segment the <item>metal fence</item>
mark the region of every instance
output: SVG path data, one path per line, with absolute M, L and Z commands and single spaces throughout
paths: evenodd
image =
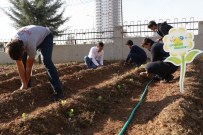
M 108 31 L 96 32 L 96 29 L 92 29 L 91 31 L 89 30 L 82 30 L 78 31 L 76 30 L 72 31 L 72 30 L 66 32 L 55 38 L 54 39 L 55 44 L 60 45 L 67 45 L 86 44 L 94 44 L 98 42 L 98 41 L 102 41 L 105 43 L 112 43 L 113 41 L 113 31 Z M 147 26 L 149 22 L 150 21 L 147 20 L 143 21 L 138 21 L 136 22 L 132 21 L 128 23 L 129 22 L 124 22 L 123 29 L 123 37 L 150 37 L 157 36 L 157 33 L 150 30 Z M 198 34 L 198 21 L 195 21 L 193 17 L 192 17 L 188 20 L 185 18 L 180 19 L 176 18 L 172 20 L 171 19 L 163 20 L 164 19 L 154 20 L 158 23 L 166 21 L 166 22 L 174 27 L 184 27 L 189 31 L 196 35 Z
M 91 30 L 87 29 L 88 30 L 70 30 L 65 32 L 54 38 L 54 44 L 59 45 L 70 45 L 89 44 L 95 44 L 100 41 L 104 42 L 105 43 L 113 43 L 113 31 L 110 31 L 106 30 L 101 32 L 97 32 L 96 28 Z M 123 37 L 127 38 L 128 37 L 149 37 L 156 36 L 156 32 L 154 32 L 147 28 L 148 22 L 150 21 L 146 20 L 144 21 L 138 21 L 136 22 L 132 21 L 128 23 L 129 22 L 124 22 L 123 27 Z M 198 34 L 198 21 L 195 21 L 193 17 L 192 17 L 188 20 L 185 18 L 180 19 L 176 18 L 172 20 L 169 19 L 165 20 L 161 19 L 157 20 L 155 20 L 157 23 L 166 21 L 168 21 L 166 22 L 174 27 L 184 27 L 189 31 L 196 35 Z M 3 46 L 1 46 L 10 40 L 4 40 L 0 39 L 0 50 L 1 52 L 3 50 Z
M 131 21 L 130 23 L 126 22 L 124 22 L 123 29 L 123 36 L 126 37 L 148 37 L 157 36 L 157 33 L 150 30 L 147 26 L 149 22 L 150 21 L 146 20 L 144 21 L 136 21 L 138 22 Z M 184 27 L 189 31 L 196 35 L 198 34 L 198 21 L 196 21 L 195 22 L 194 17 L 192 17 L 188 20 L 185 18 L 180 19 L 176 18 L 172 20 L 170 19 L 162 20 L 164 19 L 154 20 L 158 23 L 164 22 L 165 21 L 170 25 L 174 27 Z
M 105 43 L 112 43 L 113 41 L 113 31 L 108 31 L 96 32 L 95 28 L 94 30 L 93 28 L 92 31 L 88 30 L 84 30 L 86 31 L 80 30 L 79 32 L 76 30 L 72 31 L 72 30 L 67 31 L 62 34 L 61 34 L 57 37 L 54 38 L 54 43 L 58 45 L 70 45 L 87 44 L 95 44 L 100 41 L 104 42 Z

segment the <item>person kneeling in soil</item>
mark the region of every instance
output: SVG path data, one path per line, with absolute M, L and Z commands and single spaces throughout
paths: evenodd
M 85 64 L 86 64 L 88 68 L 92 68 L 94 69 L 98 67 L 103 65 L 104 50 L 103 52 L 104 45 L 103 42 L 99 42 L 98 45 L 91 48 L 89 53 L 87 57 L 86 55 L 84 58 Z
M 147 59 L 147 56 L 145 51 L 141 48 L 136 45 L 133 45 L 133 41 L 132 40 L 128 40 L 126 44 L 130 49 L 130 51 L 128 55 L 126 60 L 125 61 L 124 65 L 126 65 L 131 64 L 137 67 L 138 67 L 143 64 L 146 63 Z
M 31 87 L 31 74 L 34 61 L 35 58 L 36 50 L 40 50 L 41 52 L 42 57 L 42 61 L 48 73 L 49 78 L 54 92 L 54 98 L 56 101 L 63 98 L 63 92 L 57 71 L 52 61 L 53 40 L 53 36 L 49 28 L 40 26 L 33 25 L 29 25 L 19 29 L 15 36 L 10 42 L 6 44 L 5 48 L 5 52 L 8 53 L 11 58 L 11 59 L 16 60 L 16 62 L 18 70 L 22 85 L 19 89 L 26 89 L 30 87 Z
M 159 43 L 155 42 L 151 39 L 149 38 L 145 38 L 142 43 L 142 46 L 150 51 L 151 51 L 151 62 L 147 64 L 145 68 L 146 68 L 146 72 L 141 72 L 140 75 L 145 77 L 149 75 L 150 73 L 155 74 L 154 79 L 158 80 L 162 80 L 162 82 L 168 82 L 172 80 L 173 79 L 173 75 L 172 75 L 178 68 L 178 67 L 171 63 L 167 62 L 163 62 L 169 55 L 169 53 L 165 52 L 163 49 L 163 43 Z

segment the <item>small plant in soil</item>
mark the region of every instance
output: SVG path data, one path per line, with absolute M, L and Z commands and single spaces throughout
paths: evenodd
M 133 78 L 130 78 L 129 81 L 132 82 L 134 81 Z
M 102 96 L 98 96 L 97 99 L 98 101 L 102 101 Z
M 125 85 L 123 84 L 119 84 L 115 87 L 119 90 L 123 90 L 125 87 Z
M 60 102 L 62 106 L 64 106 L 68 103 L 67 102 L 66 100 L 61 100 L 61 102 Z
M 22 113 L 22 120 L 25 121 L 28 115 L 26 113 Z
M 67 113 L 69 118 L 72 118 L 70 117 L 74 116 L 74 109 L 70 109 Z
M 121 85 L 117 85 L 117 89 L 120 90 L 122 89 L 122 86 Z

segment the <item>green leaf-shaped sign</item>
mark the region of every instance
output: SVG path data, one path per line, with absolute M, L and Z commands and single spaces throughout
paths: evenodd
M 191 63 L 197 55 L 203 52 L 203 51 L 196 49 L 190 51 L 186 54 L 185 61 L 187 63 Z
M 169 57 L 163 61 L 168 62 L 170 62 L 175 65 L 178 66 L 181 64 L 181 59 L 180 59 L 177 57 L 169 56 L 171 57 Z

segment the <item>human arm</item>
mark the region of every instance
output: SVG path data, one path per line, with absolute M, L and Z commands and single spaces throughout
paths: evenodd
M 158 55 L 159 52 L 158 51 L 159 47 L 158 49 L 158 44 L 156 42 L 153 46 L 152 44 L 151 53 L 151 62 L 157 61 L 159 58 L 158 59 L 159 55 L 158 57 L 159 53 Z
M 130 59 L 130 53 L 129 53 L 125 61 L 125 63 L 129 63 L 128 62 Z
M 17 64 L 18 71 L 21 81 L 22 85 L 21 85 L 20 89 L 27 89 L 27 83 L 26 79 L 25 72 L 24 64 L 23 64 L 22 60 L 16 60 L 16 64 Z
M 28 85 L 28 81 L 29 82 L 32 70 L 32 67 L 34 62 L 34 58 L 28 57 L 26 64 L 26 75 L 25 73 L 26 77 L 26 81 Z
M 103 50 L 100 58 L 100 65 L 103 66 L 104 53 Z

